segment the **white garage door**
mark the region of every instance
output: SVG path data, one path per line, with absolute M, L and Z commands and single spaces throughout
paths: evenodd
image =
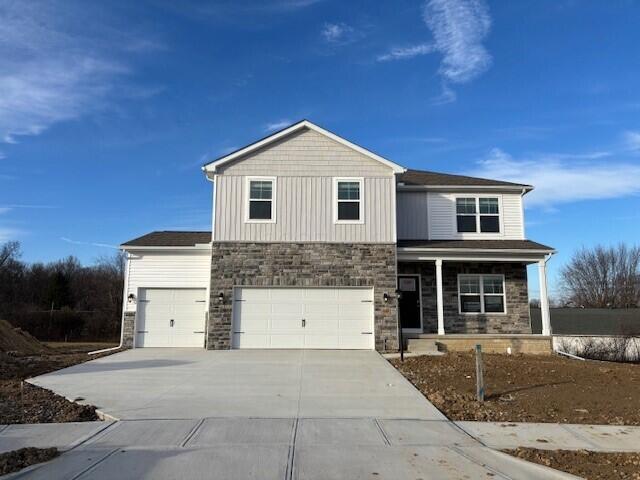
M 238 287 L 234 291 L 233 318 L 233 348 L 249 348 L 370 349 L 374 349 L 373 310 L 373 288 L 260 288 Z
M 204 347 L 206 289 L 160 289 L 146 288 L 139 291 L 138 308 L 136 323 L 136 347 Z

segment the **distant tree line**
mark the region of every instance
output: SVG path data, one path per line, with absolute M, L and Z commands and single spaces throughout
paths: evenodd
M 114 340 L 119 337 L 125 260 L 122 253 L 101 257 L 92 266 L 83 266 L 76 257 L 71 256 L 59 261 L 47 263 L 27 263 L 22 261 L 19 242 L 8 242 L 0 245 L 0 317 L 30 333 L 39 339 L 56 341 L 71 340 L 83 340 L 94 341 Z

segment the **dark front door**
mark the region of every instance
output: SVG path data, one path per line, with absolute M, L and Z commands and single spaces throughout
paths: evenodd
M 419 330 L 422 328 L 420 314 L 420 299 L 419 276 L 400 275 L 398 278 L 398 287 L 402 294 L 399 303 L 400 320 L 403 329 L 414 329 Z

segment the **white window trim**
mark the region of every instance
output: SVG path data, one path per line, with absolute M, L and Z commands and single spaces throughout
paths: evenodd
M 489 273 L 487 274 L 458 274 L 457 282 L 458 310 L 459 314 L 464 315 L 507 315 L 506 289 L 505 278 L 504 274 L 493 274 Z M 481 312 L 462 312 L 462 296 L 470 295 L 472 294 L 461 294 L 460 287 L 460 280 L 463 278 L 479 278 L 480 298 Z M 484 289 L 484 277 L 500 277 L 502 280 L 502 286 L 503 294 L 487 294 L 485 295 L 499 296 L 503 297 L 504 312 L 485 312 Z
M 333 177 L 333 215 L 335 224 L 364 224 L 364 200 L 365 196 L 364 185 L 364 177 Z M 359 202 L 359 220 L 338 220 L 338 182 L 359 182 L 359 188 L 360 197 Z
M 485 236 L 504 236 L 503 213 L 503 208 L 502 195 L 485 195 L 464 194 L 460 195 L 456 195 L 455 198 L 454 210 L 455 216 L 455 231 L 458 236 L 472 236 L 476 235 Z M 476 221 L 476 230 L 473 232 L 459 232 L 457 226 L 457 220 L 458 216 L 457 209 L 457 198 L 471 198 L 475 199 L 475 203 L 476 211 L 475 215 Z M 497 216 L 499 220 L 499 232 L 481 232 L 480 219 L 481 216 Z M 497 214 L 480 214 L 480 198 L 497 198 L 499 213 Z M 459 214 L 464 216 L 470 216 L 473 214 Z
M 245 180 L 245 205 L 244 223 L 276 223 L 276 210 L 277 188 L 277 177 L 255 176 L 248 176 Z M 250 185 L 251 181 L 270 181 L 272 185 L 271 214 L 271 219 L 250 219 L 249 215 L 250 213 Z M 253 201 L 259 201 L 258 199 Z

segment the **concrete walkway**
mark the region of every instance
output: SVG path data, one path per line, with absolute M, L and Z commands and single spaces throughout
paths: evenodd
M 575 477 L 517 459 L 480 445 L 452 422 L 433 420 L 355 418 L 239 418 L 220 417 L 195 420 L 128 420 L 103 424 L 103 428 L 85 436 L 58 459 L 28 468 L 6 479 L 132 479 L 246 479 L 277 480 L 366 479 L 425 479 L 493 478 L 506 479 L 570 479 Z M 23 431 L 33 427 L 36 432 L 38 426 L 22 426 Z
M 483 422 L 455 422 L 461 429 L 487 446 L 496 449 L 510 449 L 520 447 L 527 447 L 550 450 L 564 449 L 571 450 L 583 449 L 592 451 L 609 452 L 640 452 L 640 427 L 632 426 L 587 425 L 567 424 L 533 423 Z
M 253 478 L 262 480 L 379 479 L 449 479 L 494 477 L 504 479 L 562 479 L 574 477 L 502 454 L 478 442 L 453 422 L 449 421 L 382 357 L 374 352 L 334 351 L 240 351 L 162 350 L 145 349 L 125 352 L 35 378 L 32 382 L 68 397 L 99 406 L 106 415 L 122 419 L 99 428 L 95 423 L 87 424 L 86 430 L 76 431 L 78 439 L 50 436 L 57 426 L 47 428 L 49 441 L 68 449 L 61 457 L 15 474 L 12 478 L 45 479 L 236 479 Z M 44 433 L 41 425 L 4 428 L 0 433 L 6 444 L 18 437 L 20 447 L 30 443 L 28 430 L 33 429 L 35 442 Z M 68 433 L 77 427 L 59 426 Z

